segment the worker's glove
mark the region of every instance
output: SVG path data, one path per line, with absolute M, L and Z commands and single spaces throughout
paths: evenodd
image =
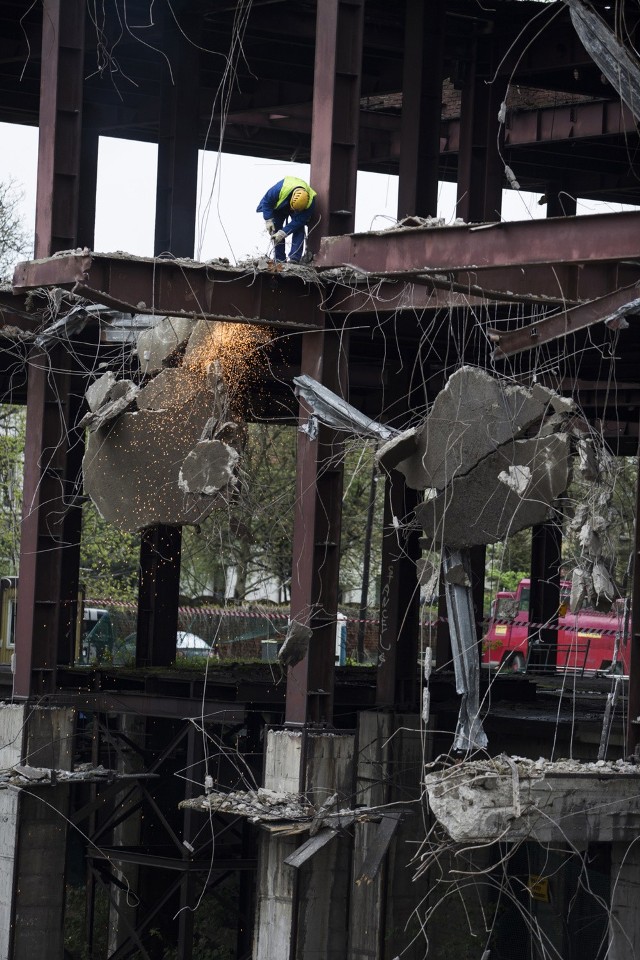
M 265 228 L 269 235 L 269 236 L 273 236 L 276 231 L 275 223 L 274 223 L 273 219 L 265 220 Z
M 284 230 L 278 230 L 272 237 L 274 244 L 277 245 L 281 243 L 285 240 L 286 234 Z

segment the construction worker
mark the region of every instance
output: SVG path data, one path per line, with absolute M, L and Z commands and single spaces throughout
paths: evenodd
M 276 262 L 284 262 L 286 258 L 285 251 L 285 238 L 291 235 L 291 245 L 289 256 L 289 263 L 299 263 L 302 256 L 305 237 L 305 227 L 309 222 L 314 212 L 316 192 L 302 179 L 292 176 L 287 176 L 272 186 L 260 201 L 256 211 L 263 214 L 266 228 L 274 243 L 274 254 Z

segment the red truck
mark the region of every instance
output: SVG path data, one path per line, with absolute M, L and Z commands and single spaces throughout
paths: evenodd
M 572 615 L 567 608 L 571 584 L 564 580 L 561 585 L 561 601 L 558 632 L 557 669 L 591 675 L 603 671 L 629 675 L 629 649 L 628 632 L 624 628 L 624 601 L 619 601 L 610 613 L 600 613 L 592 608 L 584 608 Z M 514 592 L 498 591 L 492 606 L 488 629 L 482 643 L 482 665 L 486 668 L 503 672 L 521 672 L 526 668 L 528 651 L 530 579 L 522 579 Z

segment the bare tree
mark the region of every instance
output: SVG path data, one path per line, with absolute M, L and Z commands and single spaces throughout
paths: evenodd
M 20 207 L 23 195 L 15 181 L 11 179 L 0 183 L 0 280 L 8 278 L 14 265 L 19 259 L 30 255 L 32 248 L 32 243 L 24 226 L 20 212 Z

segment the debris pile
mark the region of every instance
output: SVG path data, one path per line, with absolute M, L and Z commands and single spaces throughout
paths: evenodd
M 613 557 L 606 555 L 607 532 L 610 525 L 615 472 L 614 459 L 603 447 L 597 448 L 590 440 L 582 439 L 577 442 L 576 480 L 585 484 L 585 495 L 583 501 L 578 504 L 568 529 L 577 536 L 580 552 L 579 565 L 573 570 L 569 609 L 574 614 L 586 604 L 604 612 L 609 611 L 618 593 L 609 569 L 613 567 Z
M 636 837 L 640 812 L 640 795 L 638 789 L 640 767 L 622 760 L 585 763 L 574 760 L 533 760 L 502 755 L 492 759 L 472 761 L 438 770 L 435 763 L 426 767 L 425 783 L 430 810 L 455 842 L 525 839 L 530 837 L 541 842 L 562 841 L 619 840 Z

